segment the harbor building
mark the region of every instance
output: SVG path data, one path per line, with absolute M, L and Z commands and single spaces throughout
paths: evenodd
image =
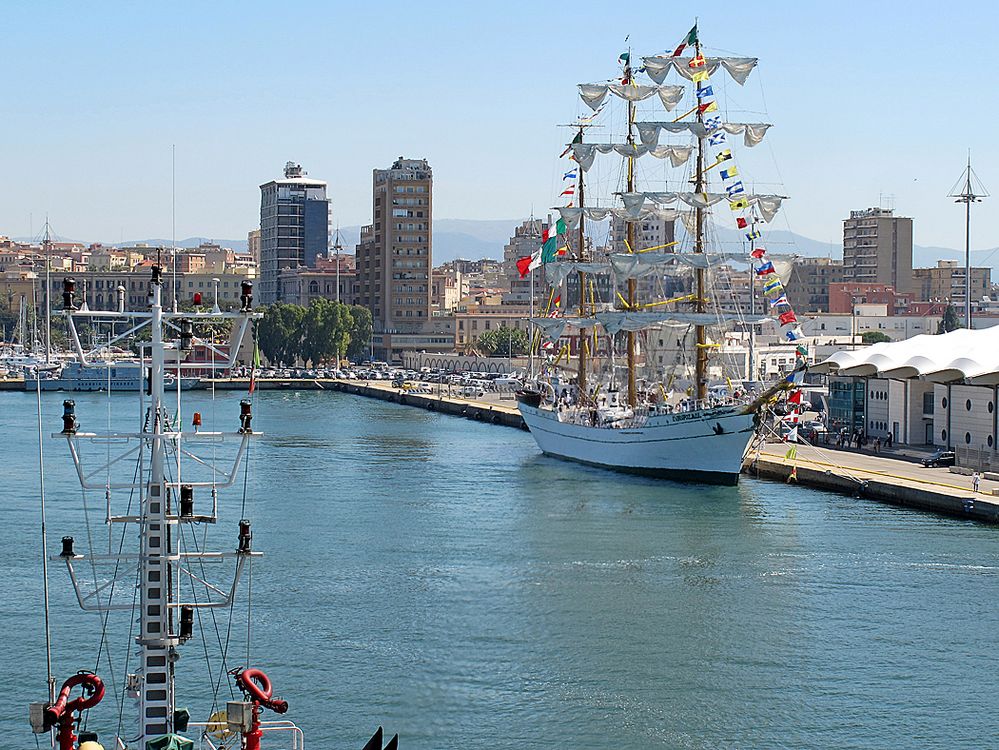
M 824 257 L 802 257 L 794 261 L 785 292 L 791 305 L 796 312 L 830 312 L 830 285 L 845 281 L 843 262 Z
M 443 346 L 443 332 L 436 331 L 431 319 L 432 227 L 432 207 L 433 179 L 432 170 L 426 159 L 410 159 L 400 156 L 389 168 L 373 170 L 372 191 L 372 224 L 362 228 L 360 242 L 356 248 L 356 268 L 359 302 L 371 310 L 375 335 L 373 341 L 376 357 L 399 362 L 402 350 Z M 454 343 L 452 333 L 448 345 Z
M 890 285 L 899 293 L 913 292 L 912 255 L 912 219 L 895 216 L 892 209 L 870 208 L 865 210 L 851 211 L 850 218 L 844 220 L 843 247 L 844 280 L 865 283 Z
M 999 408 L 999 373 L 990 355 L 999 343 L 999 326 L 973 330 L 961 329 L 942 335 L 918 337 L 835 354 L 812 368 L 812 373 L 828 373 L 830 392 L 830 429 L 862 430 L 870 439 L 892 437 L 893 442 L 919 446 L 936 446 L 955 450 L 959 465 L 974 469 L 999 470 Z
M 260 230 L 260 271 L 259 300 L 262 305 L 282 301 L 281 276 L 285 268 L 294 269 L 300 266 L 314 267 L 317 258 L 327 253 L 330 222 L 330 203 L 326 193 L 327 185 L 324 181 L 308 178 L 299 163 L 287 162 L 284 171 L 284 179 L 274 180 L 261 185 Z
M 400 156 L 389 169 L 373 169 L 372 198 L 372 224 L 362 229 L 361 241 L 356 250 L 358 278 L 362 303 L 371 310 L 375 331 L 383 333 L 409 333 L 417 331 L 430 318 L 431 304 L 430 274 L 432 267 L 432 171 L 426 159 L 407 159 Z
M 943 302 L 948 302 L 956 307 L 963 308 L 965 301 L 965 266 L 957 260 L 937 260 L 937 267 L 913 269 L 915 290 L 921 300 Z M 977 307 L 990 293 L 991 283 L 991 267 L 971 267 L 971 290 L 972 304 Z

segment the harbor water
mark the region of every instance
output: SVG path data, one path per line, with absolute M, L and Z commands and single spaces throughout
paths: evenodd
M 220 524 L 196 532 L 205 549 L 235 549 L 238 518 L 252 519 L 254 549 L 264 553 L 243 578 L 235 608 L 201 616 L 177 666 L 179 702 L 205 720 L 226 650 L 229 669 L 248 661 L 265 670 L 312 748 L 359 749 L 378 725 L 400 736 L 403 750 L 478 748 L 970 748 L 996 745 L 999 731 L 988 706 L 999 688 L 999 665 L 992 628 L 999 627 L 999 548 L 996 528 L 748 478 L 735 488 L 692 486 L 615 474 L 543 457 L 528 433 L 345 394 L 260 392 L 254 396 L 254 427 L 266 433 L 251 447 L 249 471 L 220 496 Z M 4 630 L 0 653 L 5 679 L 0 696 L 0 733 L 4 747 L 34 747 L 27 719 L 27 703 L 46 697 L 35 394 L 0 393 L 0 589 Z M 96 661 L 104 630 L 100 615 L 79 611 L 64 565 L 51 565 L 53 660 L 58 683 L 79 669 L 97 669 L 108 684 L 108 696 L 86 720 L 110 749 L 122 705 L 126 734 L 132 701 L 120 695 L 129 657 L 130 611 L 111 613 L 106 630 L 107 651 Z M 108 552 L 103 490 L 81 493 L 65 444 L 49 437 L 44 440 L 49 554 L 58 554 L 63 534 L 75 536 L 77 552 Z M 135 429 L 139 410 L 127 394 L 74 394 L 82 429 Z M 236 428 L 240 394 L 185 393 L 185 408 L 203 412 L 206 427 Z M 63 393 L 42 393 L 44 433 L 59 432 Z M 222 564 L 207 574 L 224 585 L 232 570 Z M 119 511 L 128 503 L 128 490 L 112 494 Z M 135 548 L 134 528 L 125 533 L 125 550 Z M 122 583 L 121 600 L 130 603 L 133 588 Z M 218 701 L 232 699 L 224 678 Z

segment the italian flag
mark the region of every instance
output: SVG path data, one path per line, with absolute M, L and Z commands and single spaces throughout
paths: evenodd
M 553 261 L 559 253 L 558 239 L 558 235 L 563 234 L 567 231 L 567 224 L 560 218 L 553 227 L 552 225 L 543 232 L 543 243 L 541 247 L 541 263 L 547 263 Z
M 530 272 L 541 265 L 541 251 L 540 249 L 531 255 L 519 258 L 516 262 L 517 268 L 521 279 L 525 278 Z
M 696 44 L 698 40 L 697 27 L 696 22 L 695 24 L 674 51 L 672 56 L 676 57 L 682 54 L 684 50 L 687 46 Z

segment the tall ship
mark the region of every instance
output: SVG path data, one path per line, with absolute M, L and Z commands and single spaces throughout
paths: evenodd
M 696 24 L 671 53 L 633 59 L 630 49 L 619 57 L 619 74 L 604 82 L 579 84 L 579 96 L 592 113 L 573 124 L 574 136 L 563 153 L 564 199 L 537 252 L 519 262 L 521 273 L 542 272 L 550 288 L 543 316 L 531 319 L 536 332 L 531 346 L 550 353 L 534 386 L 518 394 L 519 411 L 544 454 L 612 469 L 693 481 L 735 485 L 760 412 L 777 391 L 801 379 L 799 370 L 769 388 L 757 381 L 752 363 L 744 380 L 734 381 L 710 361 L 719 354 L 722 331 L 736 327 L 748 333 L 751 363 L 756 329 L 772 320 L 782 340 L 800 345 L 803 336 L 781 282 L 781 262 L 768 256 L 761 231 L 777 212 L 786 196 L 751 192 L 736 163 L 737 139 L 749 148 L 761 143 L 769 123 L 729 121 L 717 95 L 728 86 L 722 75 L 741 87 L 757 64 L 757 58 L 704 56 Z M 743 265 L 750 283 L 750 311 L 723 305 L 713 274 L 717 269 Z M 722 252 L 709 240 L 717 235 L 709 217 L 728 215 L 739 235 L 739 251 Z M 680 221 L 687 239 L 642 240 L 648 224 Z M 606 251 L 598 254 L 589 233 L 608 219 L 612 226 Z M 649 353 L 665 339 L 674 341 L 671 369 Z M 590 129 L 618 131 L 617 139 L 587 140 Z M 620 170 L 595 169 L 602 154 L 620 162 Z M 570 380 L 561 366 L 575 349 L 576 369 Z M 762 290 L 768 314 L 756 314 L 757 286 Z
M 141 312 L 77 310 L 73 280 L 63 281 L 63 311 L 75 340 L 77 318 L 127 321 L 132 334 L 147 328 L 150 341 L 140 344 L 140 356 L 149 368 L 148 388 L 137 389 L 139 423 L 130 430 L 90 431 L 90 424 L 106 424 L 100 414 L 78 414 L 73 399 L 65 399 L 60 429 L 51 436 L 65 443 L 83 490 L 103 493 L 104 535 L 88 530 L 84 550 L 72 536 L 62 536 L 60 554 L 43 557 L 47 696 L 29 706 L 29 722 L 38 742 L 65 750 L 215 750 L 305 749 L 304 731 L 294 722 L 294 700 L 284 701 L 264 670 L 281 655 L 257 653 L 250 662 L 250 587 L 252 564 L 263 554 L 254 548 L 252 522 L 245 516 L 246 470 L 250 444 L 262 435 L 253 425 L 253 383 L 232 413 L 208 412 L 219 424 L 204 424 L 200 412 L 183 414 L 180 390 L 169 388 L 168 368 L 180 373 L 205 365 L 183 361 L 194 345 L 211 346 L 211 326 L 232 325 L 234 343 L 228 352 L 216 351 L 232 368 L 240 345 L 258 314 L 252 311 L 252 282 L 243 282 L 239 312 L 172 312 L 162 308 L 163 268 L 152 267 L 150 308 Z M 49 611 L 49 566 L 64 568 L 81 610 L 99 613 L 102 628 L 97 664 L 112 667 L 111 640 L 128 630 L 120 646 L 128 656 L 114 662 L 114 673 L 100 675 L 83 667 L 95 665 L 94 654 L 56 652 L 49 623 L 62 614 Z M 192 687 L 207 665 L 214 694 L 190 711 L 177 696 L 200 694 Z M 233 628 L 234 604 L 243 591 L 247 597 L 245 644 Z M 208 530 L 226 524 L 227 549 L 210 551 Z M 79 672 L 56 676 L 53 659 L 76 662 Z M 44 469 L 41 474 L 42 546 L 46 551 Z M 380 727 L 366 744 L 364 750 L 383 750 Z M 243 489 L 242 505 L 226 501 L 220 497 Z M 397 735 L 385 745 L 385 750 L 397 748 Z M 39 392 L 39 437 L 41 441 L 41 396 Z M 97 728 L 115 728 L 98 737 Z M 118 627 L 108 621 L 116 612 Z M 102 535 L 108 548 L 99 550 Z

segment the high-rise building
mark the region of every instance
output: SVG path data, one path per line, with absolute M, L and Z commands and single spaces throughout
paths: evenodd
M 283 179 L 271 181 L 261 185 L 260 234 L 260 269 L 259 300 L 263 305 L 281 301 L 282 287 L 280 280 L 283 269 L 294 269 L 300 266 L 314 267 L 317 257 L 326 256 L 330 231 L 330 201 L 326 196 L 326 182 L 307 178 L 300 165 L 288 161 L 285 167 Z
M 386 334 L 408 334 L 423 331 L 431 316 L 432 221 L 432 171 L 426 159 L 407 159 L 400 156 L 390 168 L 373 170 L 373 223 L 361 230 L 361 240 L 356 249 L 357 278 L 359 283 L 360 303 L 371 310 L 375 332 Z
M 634 223 L 635 228 L 634 233 L 635 247 L 631 249 L 637 252 L 654 248 L 659 248 L 659 252 L 671 252 L 671 248 L 664 247 L 675 241 L 675 222 L 671 220 L 651 218 Z M 614 216 L 611 221 L 610 235 L 612 252 L 619 253 L 628 252 L 626 245 L 628 223 Z
M 852 211 L 849 219 L 844 220 L 843 251 L 844 281 L 853 282 L 891 285 L 898 293 L 913 292 L 912 260 L 912 218 L 896 217 L 891 209 L 871 208 L 859 211 Z
M 518 258 L 531 256 L 540 249 L 543 231 L 548 228 L 550 220 L 544 221 L 532 217 L 516 227 L 513 234 L 504 248 L 503 268 L 510 290 L 509 294 L 504 296 L 504 301 L 520 304 L 529 304 L 533 285 L 536 300 L 543 299 L 547 292 L 547 286 L 540 268 L 535 271 L 537 275 L 533 284 L 530 277 L 521 278 L 517 265 Z

